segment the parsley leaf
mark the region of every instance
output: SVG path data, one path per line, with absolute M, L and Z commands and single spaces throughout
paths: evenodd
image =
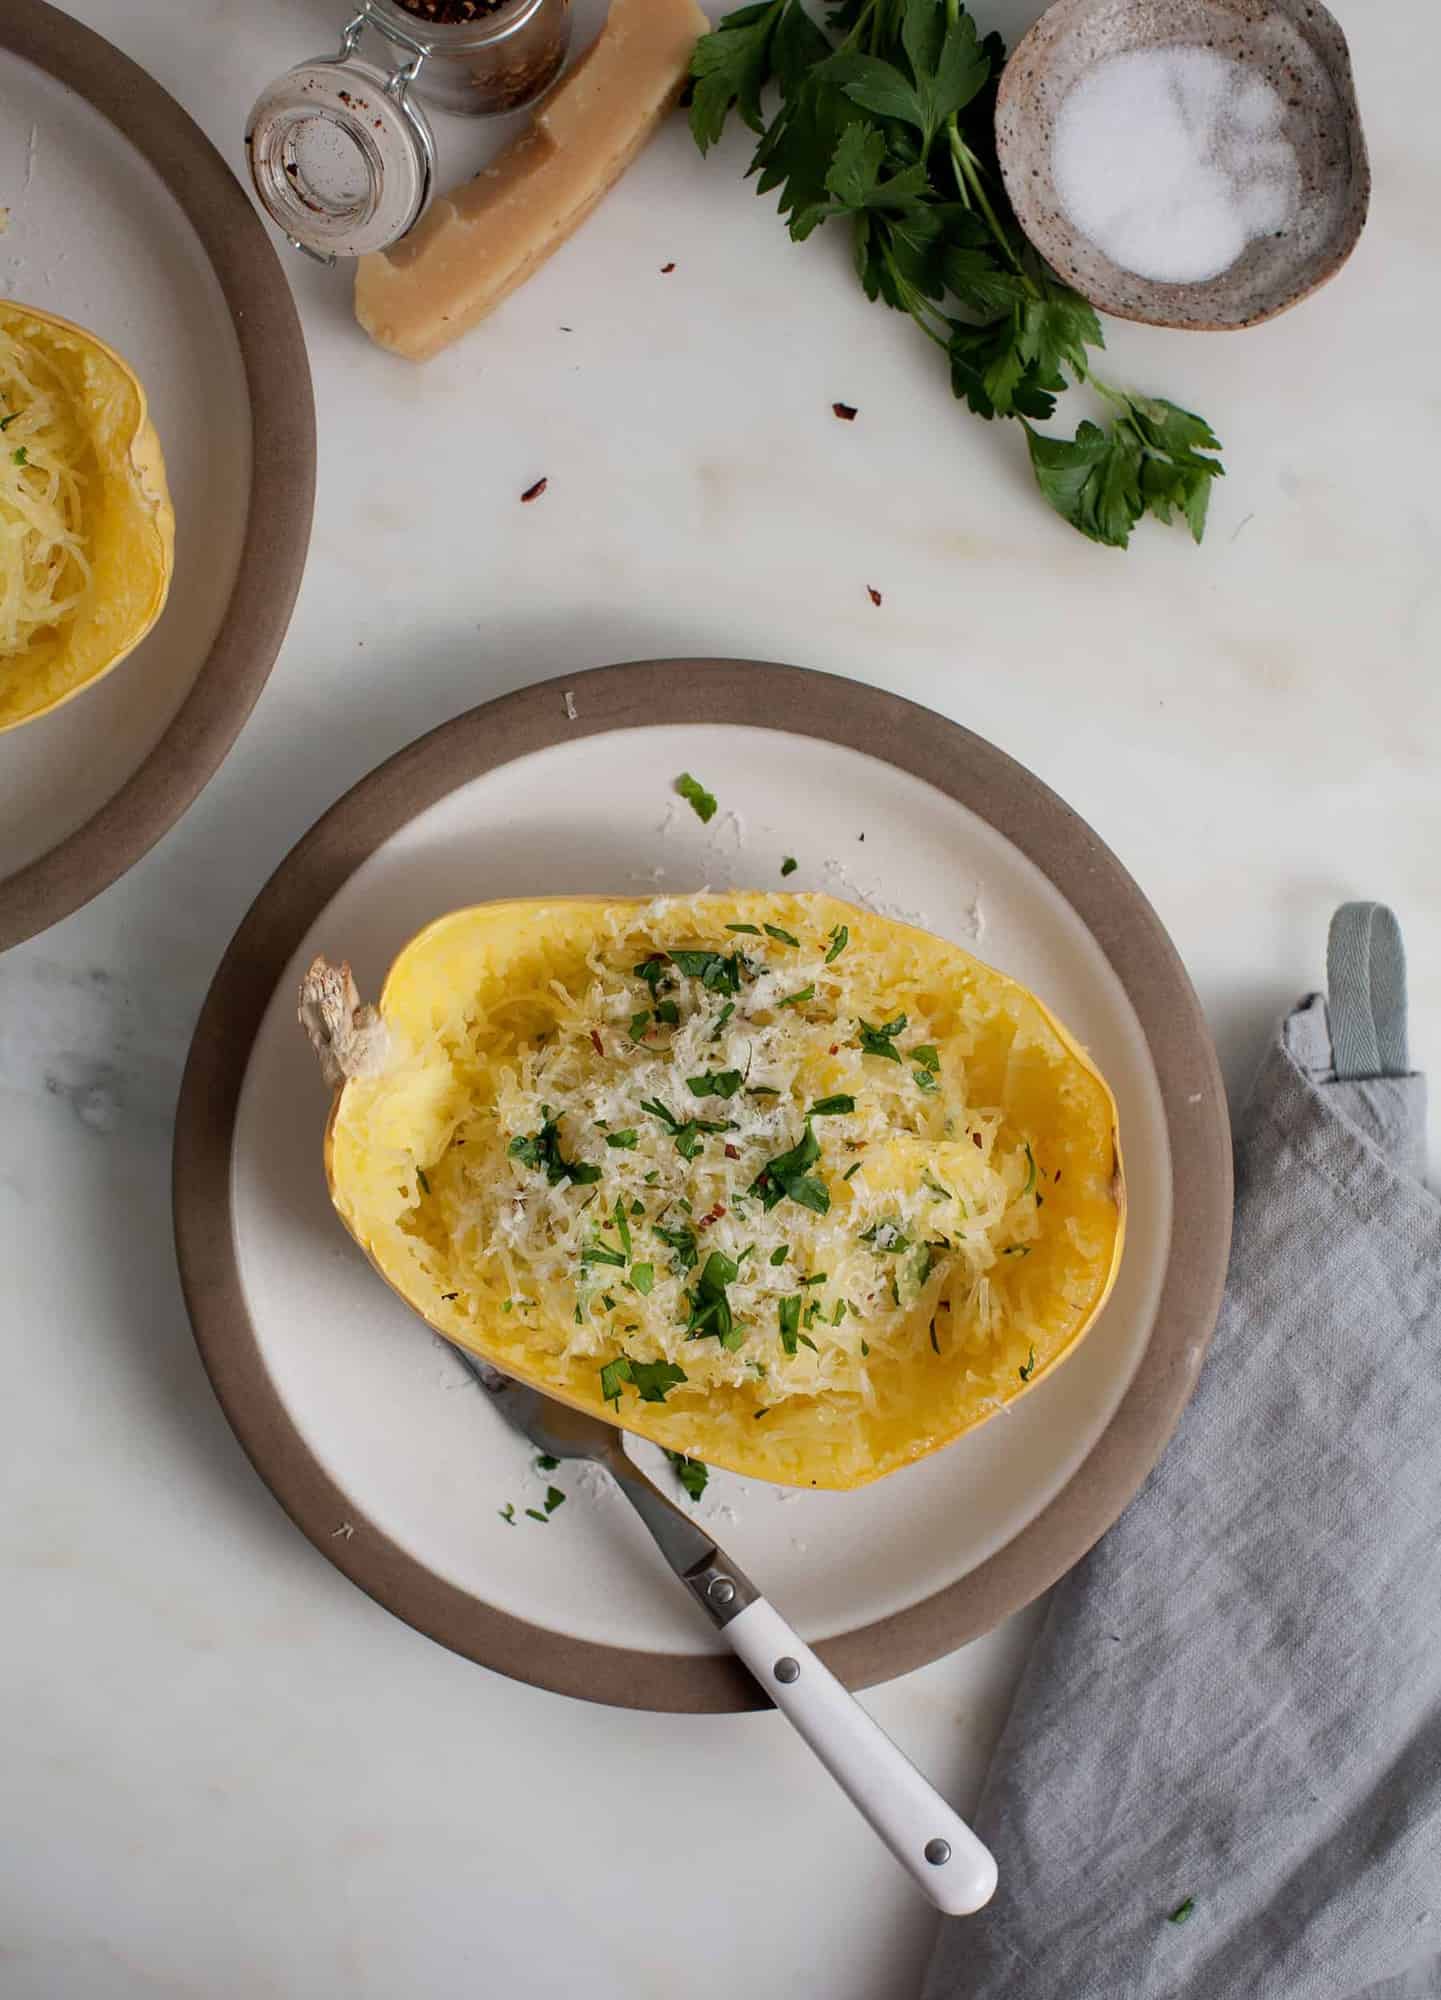
M 862 1020 L 858 1021 L 859 1045 L 865 1053 L 901 1064 L 902 1058 L 894 1045 L 896 1037 L 903 1032 L 908 1024 L 906 1015 L 902 1013 L 883 1025 L 874 1026 Z
M 743 962 L 738 954 L 727 956 L 709 951 L 687 950 L 671 953 L 673 962 L 685 976 L 699 979 L 706 990 L 739 994 Z
M 781 864 L 780 871 L 781 877 L 787 877 L 798 870 L 799 864 L 795 856 L 785 856 Z
M 634 1128 L 627 1128 L 607 1134 L 606 1146 L 620 1150 L 632 1150 L 638 1145 L 638 1134 Z
M 825 1185 L 808 1172 L 820 1158 L 820 1149 L 808 1118 L 801 1138 L 794 1147 L 772 1159 L 761 1170 L 747 1192 L 760 1200 L 767 1213 L 784 1199 L 788 1198 L 817 1214 L 827 1214 L 831 1199 Z
M 562 1490 L 552 1485 L 547 1488 L 544 1504 L 545 1514 L 550 1515 L 560 1506 L 564 1504 L 567 1496 Z
M 575 1186 L 596 1183 L 601 1179 L 601 1167 L 588 1163 L 567 1161 L 561 1150 L 558 1121 L 547 1117 L 538 1134 L 512 1138 L 507 1150 L 509 1156 L 536 1170 L 544 1172 L 550 1185 L 557 1185 L 568 1178 Z
M 622 1384 L 632 1380 L 632 1363 L 627 1355 L 622 1354 L 600 1367 L 600 1383 L 603 1400 L 619 1408 Z
M 667 1448 L 664 1454 L 671 1465 L 682 1488 L 693 1501 L 699 1501 L 708 1484 L 708 1467 L 702 1462 Z
M 852 1095 L 840 1093 L 817 1100 L 810 1107 L 810 1116 L 820 1116 L 843 1115 L 853 1113 L 855 1109 L 855 1099 Z
M 630 1364 L 632 1380 L 642 1402 L 664 1403 L 670 1390 L 688 1379 L 685 1373 L 679 1366 L 664 1359 L 648 1362 L 632 1359 Z
M 785 1354 L 794 1355 L 797 1351 L 802 1303 L 802 1296 L 798 1292 L 778 1300 L 778 1319 L 780 1340 Z
M 690 1311 L 687 1334 L 689 1341 L 714 1336 L 724 1348 L 733 1351 L 743 1343 L 745 1333 L 735 1323 L 726 1289 L 738 1276 L 738 1264 L 722 1252 L 713 1250 L 708 1257 L 694 1288 L 687 1296 Z
M 632 1265 L 630 1275 L 631 1282 L 635 1290 L 643 1296 L 650 1294 L 653 1289 L 654 1279 L 654 1265 L 648 1262 L 639 1262 Z
M 718 1013 L 709 1038 L 711 1042 L 718 1041 L 727 1023 L 736 1011 L 734 1001 L 727 1001 Z
M 652 1232 L 674 1252 L 678 1269 L 684 1271 L 693 1268 L 698 1260 L 697 1240 L 694 1230 L 688 1227 L 670 1229 L 654 1223 Z
M 785 1263 L 789 1254 L 789 1245 L 782 1244 L 775 1250 L 771 1254 L 769 1261 L 772 1267 L 779 1267 Z
M 1019 1378 L 1024 1383 L 1030 1380 L 1036 1365 L 1036 1355 L 1034 1345 L 1030 1345 L 1027 1362 L 1018 1369 Z
M 750 935 L 758 937 L 762 935 L 758 926 L 747 923 L 728 923 L 725 927 L 728 932 Z
M 676 779 L 674 788 L 677 794 L 686 800 L 703 823 L 708 823 L 717 811 L 717 799 L 689 773 L 685 772 Z
M 824 962 L 828 964 L 833 963 L 845 949 L 849 941 L 848 926 L 840 925 L 833 928 L 829 935 L 830 945 Z
M 800 940 L 793 934 L 778 926 L 768 923 L 764 927 L 766 935 L 779 942 L 794 948 L 799 948 Z
M 742 1072 L 736 1070 L 728 1070 L 688 1077 L 686 1081 L 688 1090 L 697 1098 L 717 1097 L 731 1099 L 741 1087 L 743 1080 Z
M 651 1018 L 650 1010 L 644 1009 L 638 1011 L 632 1015 L 629 1027 L 629 1035 L 632 1042 L 640 1042 L 647 1033 Z
M 516 1519 L 514 1503 L 508 1502 L 504 1508 L 498 1510 L 500 1518 L 509 1525 L 516 1526 Z
M 1195 1906 L 1194 1898 L 1187 1896 L 1169 1915 L 1167 1921 L 1177 1925 L 1184 1923 L 1193 1913 Z
M 815 991 L 814 984 L 810 984 L 796 992 L 782 999 L 776 1004 L 781 1008 L 798 1006 L 814 997 Z

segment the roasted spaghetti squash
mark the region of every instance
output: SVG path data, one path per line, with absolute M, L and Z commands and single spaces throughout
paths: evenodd
M 160 447 L 138 378 L 108 346 L 79 327 L 30 307 L 0 299 L 0 732 L 35 719 L 60 706 L 116 666 L 148 632 L 164 606 L 173 564 L 174 521 Z
M 324 1150 L 333 1205 L 386 1280 L 440 1332 L 554 1395 L 695 1458 L 789 1485 L 853 1488 L 939 1448 L 1002 1408 L 1058 1362 L 1091 1324 L 1112 1286 L 1121 1250 L 1124 1209 L 1113 1097 L 1086 1055 L 1029 992 L 941 939 L 820 895 L 739 893 L 642 902 L 575 900 L 498 903 L 460 911 L 429 926 L 398 957 L 376 1010 L 360 1006 L 347 970 L 318 959 L 303 987 L 301 1012 L 336 1090 Z

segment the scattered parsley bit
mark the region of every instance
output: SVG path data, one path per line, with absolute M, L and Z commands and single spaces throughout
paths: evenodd
M 919 1045 L 908 1051 L 908 1060 L 922 1068 L 934 1073 L 939 1071 L 940 1061 L 938 1050 L 933 1045 Z
M 687 801 L 703 823 L 708 823 L 717 811 L 717 799 L 708 791 L 688 772 L 684 772 L 675 780 L 674 791 Z
M 696 1098 L 719 1097 L 725 1099 L 731 1099 L 741 1087 L 743 1080 L 740 1070 L 727 1070 L 720 1072 L 691 1076 L 686 1079 L 687 1087 Z
M 1195 1906 L 1194 1898 L 1187 1896 L 1169 1915 L 1167 1921 L 1178 1925 L 1184 1923 L 1193 1913 Z
M 800 1278 L 798 1282 L 802 1288 L 811 1288 L 826 1283 L 828 1279 L 828 1273 L 822 1272 Z
M 624 1208 L 623 1198 L 618 1196 L 615 1207 L 613 1221 L 623 1251 L 628 1261 L 631 1256 L 633 1247 L 631 1232 Z
M 898 1222 L 886 1219 L 878 1222 L 860 1233 L 860 1240 L 869 1244 L 878 1253 L 901 1253 L 911 1247 L 912 1240 Z
M 832 1315 L 832 1324 L 839 1326 L 845 1318 L 848 1308 L 847 1301 L 842 1299 L 837 1302 Z
M 1002 1255 L 1006 1256 L 1022 1257 L 1031 1254 L 1032 1245 L 1013 1245 L 1003 1251 Z
M 514 1504 L 508 1502 L 504 1508 L 498 1510 L 499 1517 L 509 1525 L 516 1526 L 516 1518 Z
M 735 1002 L 727 1001 L 718 1014 L 709 1039 L 714 1042 L 719 1039 L 727 1023 L 735 1012 Z
M 638 1141 L 638 1134 L 634 1128 L 626 1128 L 616 1132 L 609 1133 L 606 1138 L 607 1147 L 619 1150 L 630 1150 L 636 1148 Z
M 815 991 L 814 984 L 810 984 L 796 992 L 780 1000 L 777 1005 L 782 1008 L 799 1006 L 814 997 Z
M 781 1299 L 778 1303 L 778 1321 L 781 1344 L 786 1355 L 794 1355 L 797 1350 L 802 1302 L 801 1294 L 797 1293 Z
M 563 1505 L 567 1497 L 563 1491 L 552 1485 L 548 1487 L 544 1502 L 544 1508 L 547 1515 L 553 1513 L 559 1506 Z
M 557 1468 L 560 1463 L 559 1459 L 549 1454 L 539 1454 L 534 1461 L 537 1470 L 549 1472 Z
M 11 424 L 17 420 L 20 412 L 16 411 L 0 419 L 0 433 L 3 433 Z
M 423 1194 L 429 1196 L 431 1192 L 430 1185 L 424 1169 L 417 1165 L 416 1176 L 419 1186 Z
M 694 1230 L 689 1228 L 670 1229 L 654 1223 L 652 1232 L 670 1247 L 676 1256 L 678 1268 L 683 1271 L 693 1268 L 699 1259 Z
M 933 1352 L 939 1356 L 940 1350 L 937 1333 L 936 1317 L 932 1316 L 929 1329 L 930 1344 Z
M 664 1403 L 670 1390 L 688 1379 L 684 1371 L 676 1364 L 662 1359 L 651 1362 L 631 1360 L 632 1380 L 643 1402 Z
M 789 1245 L 783 1244 L 771 1253 L 769 1261 L 772 1267 L 778 1267 L 784 1264 L 789 1254 Z
M 672 999 L 662 999 L 657 1002 L 655 1009 L 655 1016 L 658 1024 L 677 1026 L 680 1018 L 678 1004 Z
M 697 950 L 675 951 L 671 956 L 674 963 L 684 976 L 699 979 L 706 990 L 739 994 L 743 961 L 737 952 L 727 956 L 714 952 Z
M 863 1338 L 860 1343 L 860 1352 L 863 1358 L 868 1358 L 870 1353 L 869 1343 Z
M 760 1199 L 767 1214 L 786 1197 L 815 1213 L 825 1215 L 830 1205 L 829 1192 L 823 1183 L 810 1174 L 809 1169 L 818 1162 L 821 1153 L 808 1118 L 801 1140 L 791 1149 L 768 1162 L 747 1191 L 752 1197 Z
M 1036 1355 L 1033 1343 L 1030 1347 L 1027 1362 L 1018 1369 L 1019 1378 L 1023 1383 L 1030 1381 L 1036 1366 Z
M 852 1180 L 861 1170 L 863 1162 L 857 1160 L 847 1171 L 843 1177 L 846 1182 Z
M 848 926 L 838 924 L 829 934 L 830 946 L 824 962 L 828 964 L 833 963 L 845 949 L 849 941 Z
M 630 1275 L 631 1283 L 637 1293 L 646 1296 L 652 1292 L 654 1281 L 654 1267 L 650 1262 L 632 1264 Z
M 728 932 L 744 934 L 758 937 L 762 934 L 759 927 L 748 923 L 738 922 L 736 923 L 728 923 L 725 927 Z
M 938 1091 L 939 1085 L 936 1076 L 928 1070 L 918 1068 L 912 1070 L 912 1078 L 919 1089 L 926 1094 L 933 1094 Z
M 526 1508 L 525 1511 L 526 1516 L 544 1525 L 548 1523 L 548 1518 L 547 1514 L 534 1508 Z
M 799 864 L 795 856 L 785 856 L 781 864 L 780 871 L 781 877 L 787 877 L 798 870 Z
M 1035 1189 L 1037 1177 L 1037 1171 L 1035 1159 L 1030 1143 L 1026 1142 L 1024 1148 L 1028 1164 L 1028 1170 L 1027 1179 L 1021 1191 L 1022 1196 L 1029 1194 Z
M 625 1268 L 626 1257 L 620 1252 L 596 1240 L 583 1246 L 581 1253 L 582 1268 L 595 1263 L 614 1268 Z
M 12 453 L 12 462 L 17 466 L 25 466 L 28 462 L 28 452 L 26 447 L 22 446 L 15 449 Z
M 745 1094 L 752 1097 L 762 1097 L 766 1098 L 779 1096 L 780 1092 L 776 1088 L 765 1086 L 751 1086 L 746 1089 Z
M 687 1294 L 690 1314 L 687 1324 L 687 1340 L 715 1337 L 727 1351 L 734 1351 L 744 1342 L 744 1331 L 736 1326 L 726 1289 L 738 1276 L 738 1264 L 722 1252 L 713 1250 L 708 1257 L 693 1291 Z
M 590 1184 L 601 1180 L 601 1168 L 588 1163 L 567 1161 L 561 1153 L 558 1123 L 547 1116 L 539 1134 L 512 1138 L 508 1148 L 508 1155 L 535 1169 L 544 1171 L 550 1185 L 556 1185 L 568 1178 L 576 1185 Z
M 649 1170 L 645 1176 L 643 1184 L 647 1186 L 653 1186 L 659 1179 L 659 1170 Z
M 708 1467 L 702 1462 L 666 1447 L 665 1454 L 682 1488 L 693 1501 L 699 1501 L 708 1483 Z
M 901 1064 L 902 1058 L 894 1045 L 895 1039 L 908 1025 L 906 1014 L 902 1013 L 889 1022 L 879 1026 L 874 1026 L 862 1020 L 858 1021 L 859 1043 L 864 1053 Z
M 800 940 L 794 935 L 781 927 L 768 923 L 764 927 L 766 935 L 779 942 L 793 948 L 800 949 Z
M 810 1116 L 847 1115 L 855 1111 L 855 1097 L 848 1094 L 836 1094 L 816 1101 L 810 1107 Z
M 600 1383 L 603 1400 L 619 1409 L 622 1385 L 632 1380 L 632 1365 L 629 1358 L 623 1354 L 600 1367 Z
M 950 1192 L 927 1173 L 922 1174 L 922 1184 L 934 1199 L 951 1200 Z
M 632 968 L 633 975 L 639 978 L 651 988 L 653 992 L 660 990 L 661 982 L 666 978 L 665 967 L 668 962 L 667 955 L 662 953 L 653 953 Z
M 648 1031 L 651 1017 L 650 1009 L 641 1009 L 632 1015 L 629 1027 L 629 1035 L 632 1042 L 638 1043 L 643 1039 Z

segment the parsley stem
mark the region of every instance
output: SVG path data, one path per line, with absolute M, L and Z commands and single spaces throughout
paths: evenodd
M 956 114 L 952 114 L 947 123 L 949 147 L 958 186 L 964 206 L 970 207 L 973 199 L 1003 254 L 1014 270 L 1026 283 L 1029 289 L 1039 297 L 1039 292 L 1023 267 L 987 196 L 979 163 L 974 154 L 961 137 Z

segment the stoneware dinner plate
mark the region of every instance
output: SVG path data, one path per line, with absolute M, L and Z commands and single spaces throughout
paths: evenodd
M 1062 802 L 1010 758 L 957 725 L 888 693 L 814 672 L 742 661 L 660 661 L 611 667 L 507 696 L 452 721 L 382 765 L 321 818 L 263 889 L 221 964 L 198 1025 L 181 1092 L 175 1152 L 176 1226 L 182 1277 L 201 1352 L 225 1411 L 261 1475 L 321 1552 L 383 1604 L 456 1651 L 533 1684 L 610 1703 L 686 1711 L 756 1707 L 765 1698 L 714 1638 L 626 1508 L 589 1469 L 539 1475 L 448 1348 L 383 1285 L 329 1209 L 320 1156 L 327 1097 L 295 1016 L 298 980 L 315 951 L 349 959 L 371 998 L 401 944 L 438 914 L 477 900 L 571 892 L 637 894 L 780 885 L 783 858 L 798 858 L 787 888 L 823 890 L 949 936 L 1034 988 L 1087 1043 L 1118 1097 L 1131 1207 L 1127 1247 L 1115 1296 L 1080 1348 L 1032 1393 L 950 1448 L 855 1494 L 791 1492 L 717 1472 L 696 1511 L 853 1687 L 913 1669 L 985 1631 L 1062 1575 L 1114 1520 L 1155 1462 L 1191 1390 L 1218 1310 L 1232 1215 L 1229 1128 L 1217 1065 L 1194 991 L 1158 919 L 1115 857 Z M 720 812 L 705 826 L 672 790 L 687 769 L 719 796 Z M 554 1478 L 568 1499 L 544 1524 L 525 1517 Z M 668 1482 L 658 1451 L 631 1447 Z
M 124 872 L 175 822 L 217 768 L 259 694 L 287 626 L 308 545 L 314 483 L 314 418 L 305 348 L 285 275 L 246 194 L 200 129 L 154 80 L 104 39 L 40 0 L 4 0 L 0 31 L 0 294 L 75 319 L 118 349 L 142 379 L 164 451 L 177 518 L 175 571 L 168 604 L 152 634 L 115 672 L 50 715 L 0 736 L 0 949 L 68 915 Z

